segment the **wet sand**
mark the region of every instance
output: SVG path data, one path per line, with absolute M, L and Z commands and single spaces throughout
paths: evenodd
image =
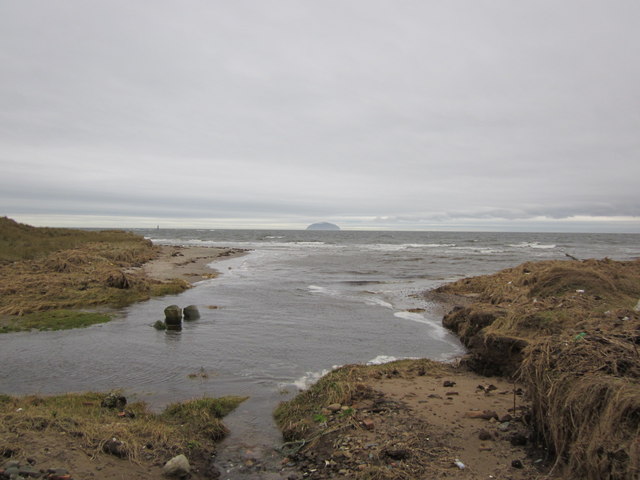
M 217 277 L 220 273 L 209 265 L 217 260 L 229 259 L 243 255 L 248 251 L 243 249 L 214 247 L 194 247 L 168 246 L 160 245 L 161 253 L 159 257 L 147 263 L 141 267 L 145 274 L 151 278 L 163 281 L 176 278 L 182 279 L 192 284 L 204 280 Z

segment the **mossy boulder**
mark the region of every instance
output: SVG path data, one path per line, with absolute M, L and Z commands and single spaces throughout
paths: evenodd
M 196 320 L 200 318 L 200 314 L 198 309 L 197 306 L 193 305 L 188 305 L 190 306 L 185 307 L 183 311 L 184 319 L 185 321 Z
M 182 321 L 182 309 L 176 305 L 171 305 L 166 307 L 164 311 L 165 317 L 165 322 L 168 327 L 173 327 L 180 326 Z

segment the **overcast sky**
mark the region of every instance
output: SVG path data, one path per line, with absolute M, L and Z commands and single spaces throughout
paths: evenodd
M 0 4 L 0 214 L 36 225 L 302 228 L 315 221 L 331 221 L 345 228 L 495 230 L 640 231 L 640 2 L 636 0 L 486 0 L 368 0 L 98 1 L 4 0 Z

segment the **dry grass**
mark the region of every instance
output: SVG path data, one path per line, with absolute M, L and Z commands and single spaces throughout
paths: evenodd
M 187 282 L 178 279 L 164 282 L 149 279 L 143 273 L 130 270 L 156 257 L 159 253 L 157 248 L 144 238 L 123 231 L 110 231 L 94 232 L 66 229 L 44 229 L 18 224 L 4 217 L 0 222 L 1 229 L 0 240 L 0 315 L 19 316 L 35 312 L 106 305 L 120 307 L 155 296 L 178 293 L 188 288 Z
M 539 435 L 557 455 L 557 466 L 563 470 L 568 478 L 603 479 L 640 479 L 640 313 L 634 310 L 640 296 L 640 260 L 621 262 L 604 259 L 579 261 L 552 261 L 528 263 L 487 276 L 465 279 L 438 289 L 441 293 L 473 296 L 474 302 L 447 315 L 443 323 L 458 334 L 471 352 L 467 364 L 481 372 L 495 368 L 492 373 L 513 374 L 520 368 L 519 375 L 531 396 L 535 423 Z
M 61 435 L 77 438 L 77 445 L 91 455 L 107 453 L 136 462 L 143 460 L 164 462 L 173 456 L 182 453 L 194 456 L 200 450 L 210 452 L 214 444 L 226 435 L 227 430 L 220 419 L 243 401 L 242 397 L 206 398 L 171 405 L 161 414 L 151 413 L 143 402 L 126 405 L 127 416 L 119 416 L 117 410 L 102 407 L 101 403 L 106 395 L 98 393 L 84 393 L 42 397 L 38 396 L 14 397 L 0 396 L 0 451 L 11 451 L 15 454 L 30 447 L 23 438 L 34 433 L 40 437 L 51 436 L 53 442 Z
M 638 350 L 640 335 L 633 337 L 618 337 L 610 335 L 588 335 L 575 337 L 550 337 L 531 345 L 526 351 L 521 373 L 533 401 L 534 417 L 541 436 L 556 452 L 559 464 L 564 462 L 564 469 L 571 478 L 598 479 L 636 479 L 640 477 L 640 354 Z

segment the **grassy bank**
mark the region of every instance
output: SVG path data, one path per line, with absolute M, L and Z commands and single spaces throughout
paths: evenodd
M 105 321 L 105 317 L 87 313 L 71 315 L 65 310 L 107 306 L 120 307 L 155 296 L 178 293 L 190 286 L 184 281 L 179 279 L 162 282 L 150 279 L 141 272 L 131 270 L 158 256 L 158 249 L 148 240 L 124 231 L 86 231 L 70 229 L 37 228 L 17 223 L 7 218 L 0 218 L 0 332 L 48 328 L 70 328 Z
M 362 365 L 348 365 L 335 370 L 325 375 L 308 389 L 302 392 L 288 402 L 282 402 L 273 414 L 277 424 L 283 433 L 284 441 L 308 443 L 322 435 L 328 433 L 324 424 L 327 406 L 334 404 L 349 405 L 369 394 L 363 384 L 371 378 L 381 378 L 385 376 L 404 374 L 424 375 L 428 373 L 432 375 L 443 374 L 450 370 L 447 365 L 425 359 L 418 360 L 403 360 L 387 364 L 366 366 Z M 350 411 L 340 417 L 345 423 L 351 422 Z
M 84 393 L 53 396 L 32 396 L 20 397 L 0 396 L 0 455 L 26 463 L 28 458 L 36 458 L 39 464 L 50 462 L 59 464 L 59 448 L 64 452 L 61 458 L 74 465 L 74 455 L 79 456 L 78 462 L 91 456 L 95 468 L 115 457 L 149 465 L 161 465 L 175 455 L 184 454 L 193 462 L 210 459 L 216 443 L 229 433 L 221 420 L 245 399 L 241 397 L 205 398 L 170 405 L 161 413 L 152 413 L 143 402 L 124 405 L 117 394 L 111 397 L 120 401 L 115 409 L 108 401 L 110 396 L 100 393 Z
M 471 301 L 470 305 L 456 309 L 445 317 L 443 323 L 457 334 L 470 351 L 465 363 L 475 371 L 517 376 L 526 386 L 532 401 L 534 423 L 539 436 L 556 454 L 557 466 L 568 478 L 601 479 L 631 479 L 640 477 L 640 331 L 640 313 L 637 306 L 640 298 L 640 261 L 621 262 L 605 260 L 529 262 L 488 276 L 464 279 L 440 288 L 433 294 L 460 295 Z

